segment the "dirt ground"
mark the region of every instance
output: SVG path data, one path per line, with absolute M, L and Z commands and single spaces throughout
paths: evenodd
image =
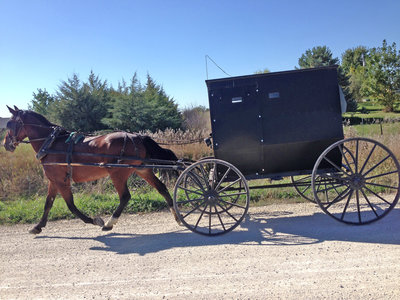
M 85 224 L 78 220 L 50 222 L 39 236 L 27 234 L 32 225 L 0 226 L 0 299 L 317 299 L 321 298 L 338 299 L 400 299 L 400 209 L 396 208 L 387 217 L 373 224 L 364 226 L 351 226 L 342 224 L 325 215 L 316 205 L 309 203 L 297 204 L 279 204 L 263 207 L 250 208 L 249 217 L 234 231 L 222 236 L 214 237 L 201 236 L 175 224 L 170 213 L 164 212 L 139 215 L 123 215 L 112 232 L 102 232 L 99 227 Z

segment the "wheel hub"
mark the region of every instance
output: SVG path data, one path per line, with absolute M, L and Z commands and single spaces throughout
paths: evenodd
M 350 187 L 354 190 L 358 190 L 362 189 L 365 185 L 365 180 L 363 175 L 358 173 L 351 175 L 349 179 L 349 183 Z
M 219 201 L 218 194 L 215 190 L 210 190 L 205 193 L 205 198 L 207 202 L 208 205 L 215 206 L 218 202 Z

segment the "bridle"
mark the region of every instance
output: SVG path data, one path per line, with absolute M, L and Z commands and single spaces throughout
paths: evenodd
M 24 123 L 21 117 L 21 113 L 23 113 L 24 112 L 20 110 L 15 118 L 12 128 L 7 128 L 14 132 L 14 135 L 9 134 L 10 141 L 10 145 L 11 145 L 15 148 L 19 145 L 17 144 L 23 143 L 28 144 L 32 142 L 45 140 L 49 137 L 30 139 L 28 141 L 22 140 L 18 140 L 18 137 L 22 129 L 26 126 L 32 126 L 45 128 L 50 129 L 52 129 L 52 133 L 54 131 L 57 126 L 47 126 L 38 124 L 28 123 Z

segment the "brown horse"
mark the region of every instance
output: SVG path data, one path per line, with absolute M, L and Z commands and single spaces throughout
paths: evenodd
M 152 168 L 142 166 L 146 161 L 159 160 L 173 162 L 178 160 L 171 150 L 162 148 L 153 140 L 149 137 L 123 132 L 116 132 L 98 136 L 85 137 L 81 140 L 77 139 L 68 142 L 72 135 L 62 128 L 52 123 L 36 112 L 21 110 L 14 106 L 14 110 L 7 106 L 12 115 L 7 124 L 8 131 L 4 140 L 4 146 L 7 151 L 14 151 L 19 143 L 28 138 L 42 165 L 48 181 L 48 192 L 42 218 L 36 226 L 30 230 L 30 233 L 36 234 L 40 233 L 47 222 L 48 214 L 58 193 L 63 197 L 70 211 L 85 222 L 100 226 L 105 230 L 111 230 L 116 223 L 131 196 L 127 186 L 127 181 L 131 174 L 135 173 L 141 177 L 157 190 L 165 199 L 177 222 L 180 223 L 173 208 L 173 201 L 166 187 L 154 174 Z M 119 195 L 120 203 L 110 219 L 106 223 L 99 217 L 91 218 L 85 215 L 75 206 L 71 189 L 71 179 L 75 182 L 83 182 L 96 180 L 109 175 Z M 118 167 L 122 162 L 127 168 Z

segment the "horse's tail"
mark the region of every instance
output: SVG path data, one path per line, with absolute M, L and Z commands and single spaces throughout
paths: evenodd
M 177 157 L 172 150 L 163 148 L 158 145 L 153 139 L 148 136 L 144 136 L 142 137 L 143 145 L 145 146 L 147 154 L 147 158 L 161 160 L 177 161 L 178 159 Z

